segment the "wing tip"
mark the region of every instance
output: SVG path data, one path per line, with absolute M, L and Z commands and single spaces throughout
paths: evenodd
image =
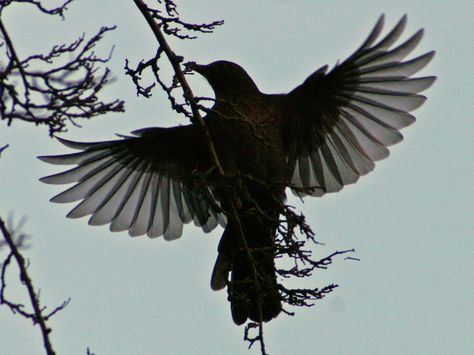
M 52 156 L 37 156 L 36 158 L 41 161 L 48 163 L 50 162 L 50 157 Z
M 51 198 L 49 201 L 55 203 L 67 203 L 74 202 L 67 199 L 63 199 L 61 195 L 63 194 L 61 193 Z M 67 215 L 66 217 L 69 218 L 79 218 L 77 217 L 70 217 L 70 216 L 73 211 L 70 211 Z
M 56 136 L 54 137 L 62 144 L 73 149 L 82 149 L 78 146 L 84 144 L 82 143 L 81 143 L 69 140 Z
M 426 86 L 424 87 L 423 91 L 424 91 L 430 88 L 434 83 L 437 79 L 437 76 L 427 76 L 429 77 L 424 77 L 426 78 L 428 82 Z
M 432 50 L 424 54 L 424 57 L 430 58 L 429 59 L 427 64 L 432 60 L 436 53 L 436 50 Z
M 51 175 L 47 176 L 39 178 L 39 181 L 46 184 L 56 184 L 53 179 L 54 175 Z

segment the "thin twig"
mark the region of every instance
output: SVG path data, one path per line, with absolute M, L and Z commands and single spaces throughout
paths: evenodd
M 7 144 L 1 147 L 0 148 L 0 157 L 1 155 L 5 149 L 7 149 L 9 146 L 9 144 Z

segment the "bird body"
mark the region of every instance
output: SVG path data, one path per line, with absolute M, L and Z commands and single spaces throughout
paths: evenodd
M 286 161 L 280 125 L 281 119 L 276 104 L 275 96 L 261 94 L 247 73 L 233 63 L 222 61 L 209 66 L 213 71 L 220 66 L 234 68 L 240 74 L 241 80 L 240 91 L 234 90 L 230 96 L 218 96 L 233 79 L 219 76 L 216 83 L 213 79 L 213 74 L 207 72 L 205 67 L 195 65 L 194 70 L 209 78 L 211 86 L 216 89 L 215 105 L 206 117 L 206 123 L 219 160 L 226 175 L 232 177 L 239 189 L 231 191 L 215 186 L 216 197 L 222 202 L 223 209 L 228 212 L 234 210 L 235 214 L 227 212 L 228 222 L 218 247 L 219 254 L 211 277 L 211 287 L 216 291 L 229 285 L 229 296 L 233 319 L 236 324 L 242 324 L 249 318 L 256 321 L 269 321 L 281 312 L 281 303 L 277 287 L 274 260 L 275 249 L 274 240 L 282 205 L 285 198 Z M 225 87 L 220 91 L 220 84 Z
M 91 215 L 89 223 L 94 225 L 109 224 L 112 231 L 127 231 L 133 236 L 146 234 L 150 237 L 164 236 L 167 240 L 180 238 L 183 224 L 193 221 L 207 233 L 219 224 L 225 227 L 211 281 L 211 287 L 216 290 L 228 287 L 233 319 L 237 325 L 250 319 L 257 322 L 268 321 L 280 314 L 281 304 L 274 264 L 275 238 L 287 186 L 298 196 L 319 196 L 340 190 L 374 169 L 374 162 L 389 156 L 388 147 L 402 140 L 400 129 L 416 121 L 410 112 L 422 105 L 426 98 L 419 93 L 430 87 L 436 77 L 411 78 L 429 63 L 435 52 L 430 52 L 410 60 L 403 60 L 418 44 L 423 34 L 422 29 L 400 44 L 393 46 L 403 32 L 406 22 L 405 15 L 385 37 L 376 42 L 384 23 L 383 15 L 366 40 L 353 55 L 330 70 L 325 66 L 314 72 L 299 86 L 287 94 L 264 95 L 242 67 L 229 61 L 219 61 L 206 65 L 191 65 L 192 69 L 205 77 L 215 93 L 215 104 L 208 111 L 204 121 L 225 176 L 221 176 L 214 170 L 215 164 L 207 147 L 207 135 L 199 125 L 142 129 L 120 140 L 95 143 L 77 143 L 58 138 L 64 144 L 81 152 L 39 158 L 53 164 L 78 165 L 68 171 L 42 178 L 43 182 L 55 184 L 76 183 L 71 188 L 53 198 L 54 202 L 82 201 L 67 215 L 73 218 Z

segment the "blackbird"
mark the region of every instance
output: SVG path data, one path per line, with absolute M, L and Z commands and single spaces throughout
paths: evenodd
M 205 77 L 215 93 L 215 102 L 203 120 L 226 178 L 216 172 L 214 158 L 209 152 L 206 131 L 198 125 L 140 129 L 118 140 L 90 143 L 80 143 L 58 138 L 61 143 L 80 152 L 70 154 L 38 157 L 43 161 L 54 164 L 77 166 L 69 170 L 40 179 L 47 184 L 75 184 L 50 200 L 61 203 L 81 201 L 67 216 L 73 219 L 90 215 L 89 225 L 110 224 L 110 231 L 127 231 L 132 236 L 147 235 L 152 238 L 163 235 L 166 240 L 180 238 L 184 224 L 192 221 L 207 234 L 219 224 L 225 228 L 218 249 L 218 254 L 211 280 L 212 290 L 227 288 L 234 322 L 240 325 L 250 319 L 257 322 L 270 321 L 281 312 L 281 300 L 275 273 L 275 238 L 287 186 L 300 196 L 319 196 L 340 190 L 374 169 L 374 162 L 389 156 L 387 147 L 401 141 L 403 137 L 399 130 L 415 122 L 415 117 L 409 113 L 422 105 L 427 98 L 418 94 L 430 87 L 436 79 L 432 76 L 412 78 L 414 74 L 427 65 L 434 56 L 434 50 L 410 60 L 404 59 L 417 45 L 424 34 L 421 29 L 402 43 L 395 45 L 405 28 L 405 15 L 385 37 L 377 41 L 383 27 L 384 19 L 382 15 L 366 40 L 349 58 L 328 71 L 327 65 L 315 71 L 299 86 L 287 94 L 263 94 L 241 66 L 229 61 L 217 61 L 207 65 L 192 64 L 191 68 Z

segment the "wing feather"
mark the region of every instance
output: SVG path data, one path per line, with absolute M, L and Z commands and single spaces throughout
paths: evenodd
M 409 113 L 417 109 L 426 101 L 426 97 L 419 94 L 430 87 L 436 78 L 432 76 L 413 78 L 412 76 L 425 67 L 432 59 L 436 52 L 432 51 L 408 60 L 404 60 L 419 44 L 425 32 L 421 29 L 402 43 L 397 44 L 406 26 L 406 16 L 402 17 L 392 30 L 382 40 L 377 41 L 382 31 L 384 16 L 382 15 L 367 38 L 354 54 L 327 73 L 326 70 L 318 70 L 308 77 L 305 82 L 284 97 L 286 117 L 284 119 L 284 137 L 287 148 L 288 174 L 288 181 L 294 192 L 301 196 L 307 195 L 320 196 L 327 192 L 337 192 L 345 185 L 355 183 L 359 177 L 366 174 L 374 169 L 374 162 L 386 158 L 389 154 L 388 147 L 401 141 L 403 137 L 399 130 L 415 122 L 415 117 Z
M 71 218 L 78 218 L 90 215 L 89 224 L 94 225 L 110 224 L 110 230 L 114 232 L 127 230 L 131 236 L 147 235 L 152 238 L 163 235 L 166 240 L 172 240 L 182 236 L 183 224 L 193 221 L 206 232 L 212 231 L 218 224 L 225 225 L 226 219 L 219 207 L 219 202 L 212 190 L 211 185 L 196 184 L 193 179 L 194 171 L 205 171 L 209 169 L 210 160 L 203 150 L 202 137 L 194 126 L 180 126 L 167 129 L 159 128 L 148 128 L 132 132 L 139 137 L 122 136 L 120 140 L 91 143 L 80 143 L 58 138 L 61 143 L 80 152 L 62 155 L 39 157 L 42 161 L 58 165 L 77 165 L 71 169 L 42 178 L 41 181 L 50 184 L 74 184 L 72 187 L 52 198 L 53 202 L 65 203 L 79 201 L 76 207 L 71 210 L 67 216 Z

